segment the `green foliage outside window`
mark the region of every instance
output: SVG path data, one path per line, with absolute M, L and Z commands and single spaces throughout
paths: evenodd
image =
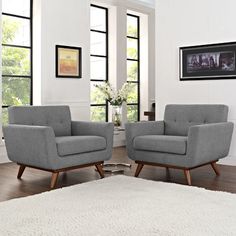
M 132 25 L 128 25 L 127 34 L 128 36 L 137 37 L 138 36 L 137 27 L 135 27 Z
M 137 74 L 138 76 L 138 63 L 135 61 L 127 61 L 127 81 L 137 81 L 138 79 Z
M 136 122 L 138 119 L 138 112 L 137 105 L 127 105 L 127 121 L 130 122 Z
M 30 49 L 14 47 L 2 46 L 2 74 L 7 76 L 2 78 L 2 105 L 24 105 L 30 103 L 30 78 L 15 78 L 10 76 L 15 75 L 30 76 Z M 15 37 L 18 31 L 21 26 L 19 22 L 15 20 L 3 17 L 2 22 L 2 44 L 11 44 Z M 3 124 L 6 124 L 8 122 L 7 113 L 7 109 L 3 109 L 2 116 Z
M 106 113 L 105 110 L 106 108 L 103 106 L 92 106 L 90 107 L 91 111 L 91 119 L 92 121 L 105 122 Z
M 132 88 L 129 94 L 127 101 L 128 105 L 127 106 L 127 121 L 129 122 L 133 122 L 138 121 L 138 81 L 138 61 L 139 57 L 138 52 L 139 54 L 138 42 L 139 38 L 138 31 L 138 19 L 137 17 L 128 15 L 127 18 L 127 59 L 133 59 L 131 60 L 127 60 L 127 81 L 131 81 Z

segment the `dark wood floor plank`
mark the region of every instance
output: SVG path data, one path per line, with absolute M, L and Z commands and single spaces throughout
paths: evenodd
M 4 201 L 10 199 L 32 195 L 47 191 L 50 191 L 50 185 L 51 173 L 29 168 L 25 168 L 24 174 L 21 179 L 17 179 L 18 165 L 11 163 L 7 163 L 5 164 L 0 164 L 0 201 Z M 236 193 L 236 167 L 220 165 L 218 166 L 221 174 L 220 176 L 216 176 L 210 165 L 198 168 L 191 171 L 192 182 L 192 186 L 202 187 L 206 189 Z M 178 183 L 186 185 L 186 179 L 181 170 L 176 170 L 169 168 L 169 172 L 164 168 L 148 166 L 144 166 L 142 171 L 138 177 L 141 178 L 158 181 Z M 83 183 L 94 180 L 100 179 L 99 174 L 95 170 L 95 166 L 66 172 L 59 175 L 56 188 L 59 188 L 73 185 Z M 132 161 L 128 159 L 126 151 L 124 147 L 114 148 L 112 160 L 109 162 L 126 162 L 132 164 L 132 169 L 125 168 L 124 175 L 134 176 L 137 165 Z M 106 174 L 107 177 L 109 174 Z

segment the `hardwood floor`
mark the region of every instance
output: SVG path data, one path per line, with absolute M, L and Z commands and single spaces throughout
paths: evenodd
M 50 191 L 50 185 L 51 173 L 28 168 L 25 169 L 22 179 L 17 179 L 18 167 L 15 163 L 7 163 L 5 164 L 0 164 L 0 201 L 3 201 L 15 198 L 27 196 L 47 191 Z M 219 165 L 219 169 L 221 173 L 221 176 L 216 176 L 211 166 L 210 165 L 191 170 L 192 182 L 192 186 L 202 187 L 207 189 L 224 191 L 236 193 L 236 167 Z M 141 178 L 159 181 L 178 183 L 187 185 L 183 171 L 149 166 L 144 166 L 139 176 Z M 63 187 L 95 180 L 101 178 L 96 170 L 95 172 L 95 166 L 82 169 L 75 170 L 62 174 L 60 174 L 58 179 L 57 188 Z M 137 165 L 127 158 L 125 147 L 114 148 L 112 160 L 109 162 L 124 162 L 132 164 L 132 169 L 126 168 L 124 174 L 127 175 L 134 176 Z M 107 176 L 111 174 L 106 174 Z

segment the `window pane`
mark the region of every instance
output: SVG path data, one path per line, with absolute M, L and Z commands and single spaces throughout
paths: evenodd
M 104 106 L 92 106 L 90 107 L 91 109 L 91 120 L 94 121 L 101 121 L 105 122 L 106 120 L 106 107 Z
M 29 76 L 30 74 L 30 49 L 21 48 L 13 47 L 9 47 L 3 46 L 2 49 L 2 74 L 5 75 L 22 75 Z
M 128 96 L 127 103 L 138 103 L 138 84 L 134 83 L 132 83 L 131 86 L 131 91 Z
M 7 13 L 29 17 L 30 17 L 30 0 L 2 0 L 2 12 Z
M 127 61 L 127 81 L 137 81 L 138 79 L 138 62 L 136 61 Z
M 138 41 L 137 39 L 133 39 L 127 38 L 127 58 L 132 59 L 138 59 Z
M 138 106 L 136 105 L 127 105 L 127 118 L 128 122 L 134 122 L 138 121 Z
M 3 77 L 2 80 L 2 86 L 3 92 L 2 90 L 3 101 L 3 105 L 26 105 L 30 104 L 30 82 L 31 82 L 29 78 L 19 78 Z
M 95 7 L 91 7 L 90 19 L 91 29 L 95 30 L 106 31 L 106 11 L 103 9 Z
M 91 79 L 100 80 L 106 80 L 106 60 L 107 60 L 106 58 L 96 57 L 90 57 L 91 62 L 90 66 L 91 65 L 90 69 L 91 71 Z
M 91 54 L 95 55 L 99 55 L 106 56 L 106 34 L 103 33 L 91 32 Z
M 127 16 L 127 36 L 136 37 L 138 37 L 138 19 L 137 17 Z
M 30 46 L 30 21 L 26 19 L 23 19 L 15 17 L 5 16 L 3 14 L 2 21 L 2 28 L 3 30 L 2 43 L 6 44 L 10 44 L 24 46 Z
M 9 123 L 8 118 L 8 109 L 6 108 L 2 108 L 2 125 L 5 125 Z
M 95 87 L 95 85 L 101 85 L 105 83 L 103 82 L 92 82 L 90 83 L 91 85 L 91 93 L 90 91 L 91 97 L 91 104 L 106 104 L 106 100 L 105 97 L 98 88 Z

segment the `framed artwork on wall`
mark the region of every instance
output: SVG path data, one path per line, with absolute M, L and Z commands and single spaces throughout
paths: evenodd
M 56 45 L 56 77 L 59 78 L 81 78 L 82 76 L 82 48 L 80 47 L 75 47 L 59 45 Z
M 179 65 L 180 67 L 180 81 L 191 80 L 204 80 L 227 79 L 236 79 L 236 42 L 231 42 L 229 43 L 225 43 L 204 45 L 183 47 L 180 47 L 179 51 L 180 57 Z

